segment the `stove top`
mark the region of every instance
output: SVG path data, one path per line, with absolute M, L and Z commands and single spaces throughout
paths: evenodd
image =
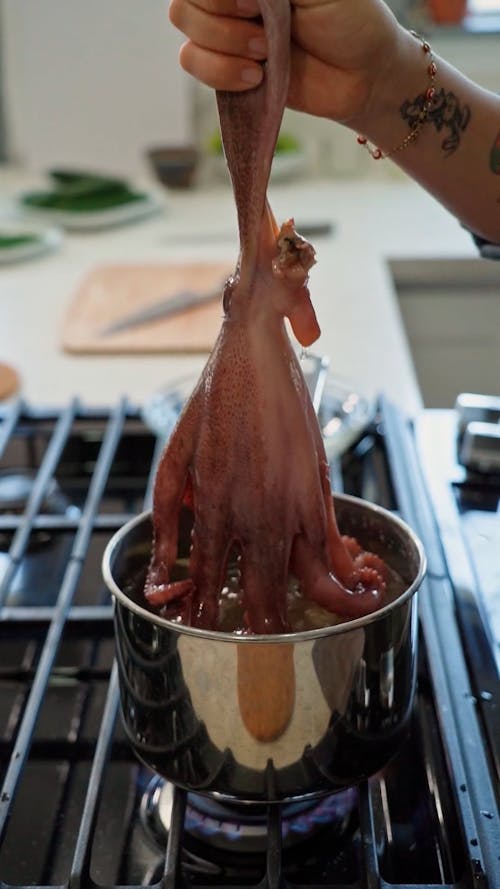
M 6 887 L 177 887 L 337 887 L 343 889 L 439 887 L 495 889 L 500 886 L 500 838 L 498 782 L 498 565 L 484 554 L 498 552 L 498 481 L 461 466 L 456 456 L 456 414 L 425 412 L 414 428 L 395 407 L 382 399 L 342 456 L 331 458 L 334 489 L 368 499 L 401 514 L 423 539 L 430 568 L 419 597 L 421 644 L 417 692 L 411 730 L 401 750 L 386 769 L 356 788 L 294 810 L 277 805 L 244 812 L 218 807 L 164 784 L 134 758 L 120 725 L 111 604 L 99 568 L 106 542 L 122 524 L 150 504 L 154 468 L 162 443 L 145 423 L 140 410 L 124 401 L 110 409 L 94 409 L 75 401 L 61 410 L 35 408 L 22 402 L 0 411 L 0 881 Z

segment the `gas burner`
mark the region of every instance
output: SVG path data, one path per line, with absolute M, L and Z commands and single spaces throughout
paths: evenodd
M 214 849 L 238 853 L 264 854 L 267 848 L 268 836 L 267 807 L 259 805 L 252 806 L 224 803 L 196 794 L 188 793 L 184 828 L 187 835 Z M 283 847 L 287 849 L 313 837 L 326 827 L 340 840 L 353 822 L 358 806 L 357 789 L 353 787 L 339 793 L 322 798 L 287 804 L 282 808 L 282 835 Z M 166 846 L 171 821 L 174 786 L 155 775 L 151 780 L 142 799 L 141 814 L 144 827 L 161 847 Z

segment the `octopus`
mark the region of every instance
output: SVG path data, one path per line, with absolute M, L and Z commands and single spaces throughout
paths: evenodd
M 145 600 L 158 609 L 177 601 L 185 622 L 210 631 L 219 627 L 218 601 L 231 553 L 237 551 L 246 627 L 249 633 L 266 634 L 290 632 L 286 593 L 290 574 L 298 580 L 303 595 L 343 618 L 353 619 L 377 610 L 384 601 L 386 582 L 384 562 L 374 553 L 364 552 L 356 540 L 343 538 L 337 526 L 329 480 L 329 469 L 319 425 L 296 352 L 288 335 L 286 319 L 302 348 L 310 347 L 320 332 L 308 289 L 309 272 L 316 259 L 313 247 L 295 231 L 293 218 L 278 227 L 266 197 L 272 161 L 286 101 L 289 75 L 290 9 L 288 0 L 261 0 L 261 13 L 270 49 L 262 85 L 244 93 L 216 92 L 222 138 L 236 205 L 240 246 L 236 270 L 224 286 L 222 327 L 205 367 L 160 458 L 155 479 L 153 502 L 153 548 L 145 585 Z M 193 512 L 188 576 L 181 580 L 171 578 L 178 551 L 178 516 L 183 505 Z

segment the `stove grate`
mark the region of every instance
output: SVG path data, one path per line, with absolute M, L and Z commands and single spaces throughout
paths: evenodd
M 107 540 L 122 524 L 151 502 L 152 479 L 161 444 L 143 424 L 139 410 L 124 400 L 112 410 L 88 408 L 75 400 L 64 411 L 35 409 L 21 402 L 0 412 L 0 469 L 6 473 L 22 467 L 35 475 L 24 509 L 0 514 L 0 779 L 0 881 L 2 888 L 67 887 L 74 889 L 153 886 L 169 889 L 252 886 L 256 889 L 375 889 L 444 889 L 496 889 L 500 884 L 498 808 L 454 614 L 450 583 L 429 507 L 418 481 L 419 473 L 410 427 L 392 406 L 383 402 L 373 424 L 334 468 L 336 487 L 399 511 L 423 536 L 431 567 L 421 595 L 421 657 L 418 692 L 411 736 L 389 768 L 362 785 L 351 831 L 339 840 L 329 829 L 289 850 L 281 848 L 281 807 L 272 805 L 267 812 L 268 845 L 265 857 L 243 862 L 238 855 L 214 856 L 184 831 L 186 793 L 175 789 L 167 851 L 156 846 L 140 824 L 140 801 L 151 774 L 135 760 L 121 729 L 113 640 L 112 606 L 100 576 L 100 562 Z M 47 504 L 54 480 L 61 494 L 56 515 Z

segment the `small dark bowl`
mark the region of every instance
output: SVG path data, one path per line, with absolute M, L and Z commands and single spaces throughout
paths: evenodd
M 199 157 L 197 149 L 189 146 L 181 146 L 179 147 L 161 147 L 149 149 L 147 153 L 148 160 L 157 179 L 164 185 L 170 188 L 189 188 L 193 184 Z

